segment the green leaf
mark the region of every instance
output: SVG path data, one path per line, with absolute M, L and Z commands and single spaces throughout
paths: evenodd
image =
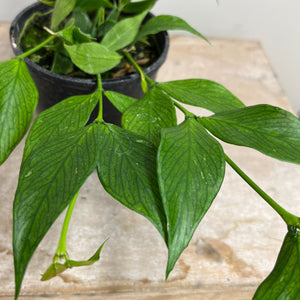
M 85 43 L 90 42 L 95 39 L 91 36 L 91 35 L 84 32 L 78 27 L 77 28 L 74 24 L 74 19 L 71 19 L 69 26 L 62 30 L 58 32 L 57 31 L 57 36 L 59 36 L 63 38 L 63 39 L 71 44 L 78 43 Z M 66 51 L 65 48 L 64 51 Z
M 153 7 L 157 0 L 143 0 L 145 1 L 132 2 L 127 4 L 123 9 L 124 12 L 129 13 L 133 13 L 135 14 L 140 13 L 143 11 L 148 10 L 148 11 Z
M 77 0 L 76 7 L 79 7 L 83 9 L 88 11 L 97 10 L 102 7 L 109 8 L 113 8 L 113 4 L 108 0 Z
M 133 98 L 117 92 L 109 91 L 105 91 L 104 93 L 105 95 L 114 106 L 122 113 L 123 113 L 133 104 L 138 101 L 137 99 Z
M 195 119 L 187 119 L 183 123 L 176 127 L 168 128 L 162 130 L 162 139 L 158 153 L 158 176 L 160 189 L 167 218 L 168 230 L 168 246 L 169 252 L 167 270 L 167 276 L 170 273 L 183 250 L 187 247 L 191 238 L 198 225 L 211 205 L 221 186 L 224 176 L 225 166 L 225 162 L 223 150 L 220 144 L 210 135 L 206 131 Z
M 215 82 L 209 80 L 199 79 L 187 79 L 185 80 L 180 80 L 167 82 L 163 83 L 159 83 L 158 87 L 165 91 L 169 95 L 175 99 L 183 103 L 200 107 L 207 109 L 213 112 L 220 112 L 237 108 L 241 108 L 246 106 L 242 102 L 229 91 L 221 85 Z
M 23 159 L 20 171 L 19 180 L 14 202 L 13 213 L 13 244 L 14 256 L 16 297 L 18 296 L 25 271 L 30 259 L 40 242 L 56 219 L 73 198 L 87 178 L 92 172 L 95 169 L 99 154 L 99 126 L 95 124 L 81 128 L 76 128 L 67 133 L 59 134 L 55 134 L 46 142 L 38 136 L 35 138 L 42 141 L 40 146 L 35 144 L 33 148 L 28 141 L 25 147 L 31 148 L 31 151 L 25 149 L 26 156 Z M 41 128 L 40 135 L 45 131 Z M 36 134 L 39 129 L 35 128 Z
M 51 67 L 51 71 L 58 74 L 62 74 L 65 75 L 70 73 L 74 70 L 74 66 L 70 58 L 58 52 L 56 53 L 55 53 L 53 62 Z
M 94 38 L 89 34 L 87 34 L 83 32 L 77 27 L 75 27 L 73 32 L 73 36 L 76 43 L 84 43 L 93 42 L 91 41 L 96 39 Z
M 102 73 L 109 70 L 118 65 L 121 59 L 121 56 L 115 52 L 108 49 L 102 45 L 94 42 L 89 43 L 85 43 L 68 46 L 69 45 L 64 45 L 69 54 L 74 64 L 78 67 L 85 72 L 89 74 L 97 74 Z
M 132 105 L 125 111 L 122 117 L 122 125 L 124 128 L 137 133 L 147 138 L 151 141 L 156 145 L 158 145 L 160 141 L 161 128 L 165 128 L 175 126 L 177 125 L 177 121 L 175 108 L 173 103 L 171 99 L 166 95 L 158 89 L 154 88 L 145 94 L 143 98 Z
M 117 22 L 119 14 L 117 7 L 114 7 L 109 13 L 104 22 L 102 21 L 102 17 L 100 14 L 99 19 L 97 25 L 98 26 L 96 34 L 97 37 L 99 38 L 104 36 Z
M 222 113 L 218 113 L 209 117 L 198 119 L 213 135 L 226 142 L 237 145 L 253 148 L 265 154 L 281 160 L 300 164 L 300 120 L 292 114 L 282 109 L 268 105 L 256 105 Z
M 292 300 L 299 299 L 300 291 L 300 236 L 299 231 L 294 232 L 290 231 L 286 235 L 275 266 L 273 270 L 267 278 L 263 282 L 259 287 L 256 292 L 254 296 L 253 300 Z
M 76 2 L 76 0 L 56 0 L 55 2 L 55 6 L 52 14 L 51 23 L 51 28 L 54 32 L 55 31 L 57 30 L 59 25 L 72 11 L 75 6 Z
M 1 62 L 0 65 L 0 164 L 2 164 L 7 158 L 26 133 L 31 121 L 38 101 L 38 92 L 34 83 L 23 60 L 17 58 L 7 61 Z
M 62 273 L 69 268 L 67 264 L 63 264 L 55 262 L 56 263 L 51 264 L 42 276 L 41 279 L 41 281 L 46 281 L 51 279 Z
M 73 32 L 75 27 L 74 26 L 74 19 L 70 19 L 70 21 L 67 27 L 62 30 L 57 32 L 57 36 L 61 37 L 65 40 L 72 44 L 74 43 Z
M 118 9 L 121 13 L 123 10 L 123 8 L 131 2 L 131 0 L 121 0 L 123 1 L 118 1 L 117 4 Z
M 32 126 L 28 135 L 23 155 L 23 160 L 37 147 L 39 147 L 53 139 L 55 140 L 58 136 L 62 136 L 74 131 L 74 129 L 83 127 L 87 122 L 99 99 L 97 91 L 95 93 L 88 95 L 83 95 L 73 96 L 60 102 L 39 114 Z
M 145 11 L 140 14 L 136 16 L 124 19 L 115 24 L 105 35 L 101 43 L 104 46 L 108 48 L 113 51 L 119 50 L 133 42 L 138 32 L 140 25 L 147 13 L 147 11 Z
M 97 29 L 96 36 L 99 38 L 104 36 L 116 23 L 116 21 L 112 20 L 110 20 L 106 19 Z
M 101 125 L 100 155 L 97 168 L 100 181 L 107 192 L 124 205 L 134 211 L 144 216 L 153 223 L 164 239 L 166 241 L 166 223 L 157 181 L 156 166 L 156 147 L 143 137 L 114 125 L 105 123 Z
M 156 34 L 162 31 L 173 30 L 183 30 L 198 36 L 205 40 L 206 41 L 208 41 L 203 35 L 189 25 L 187 22 L 180 18 L 175 16 L 167 15 L 160 15 L 152 18 L 147 21 L 145 25 L 142 26 L 140 31 L 136 39 L 137 40 L 139 40 L 146 36 L 153 34 Z
M 93 24 L 87 12 L 81 9 L 75 8 L 72 15 L 75 21 L 75 26 L 79 28 L 82 32 L 86 33 L 90 33 Z

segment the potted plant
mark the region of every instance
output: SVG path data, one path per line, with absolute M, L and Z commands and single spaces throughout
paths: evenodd
M 66 247 L 66 238 L 69 221 L 80 188 L 91 173 L 96 169 L 101 183 L 107 192 L 124 205 L 147 218 L 156 228 L 165 242 L 168 249 L 167 278 L 217 194 L 223 181 L 226 162 L 281 216 L 288 229 L 275 268 L 257 290 L 253 299 L 296 299 L 300 289 L 298 282 L 300 266 L 299 248 L 300 244 L 300 219 L 284 209 L 260 188 L 225 154 L 221 145 L 216 138 L 235 145 L 250 147 L 274 158 L 300 164 L 300 120 L 292 114 L 279 108 L 264 104 L 247 107 L 229 91 L 218 83 L 203 79 L 191 79 L 166 82 L 157 82 L 149 77 L 135 60 L 131 51 L 138 41 L 149 45 L 148 36 L 169 29 L 183 29 L 203 37 L 180 18 L 169 16 L 159 16 L 144 20 L 150 8 L 155 4 L 156 0 L 133 1 L 85 0 L 58 0 L 54 1 L 40 1 L 54 6 L 50 13 L 50 24 L 43 29 L 48 33 L 46 39 L 15 58 L 0 63 L 0 162 L 3 163 L 28 130 L 38 99 L 38 92 L 26 66 L 25 59 L 44 47 L 53 53 L 57 62 L 52 64 L 54 70 L 71 69 L 96 79 L 96 90 L 84 95 L 71 96 L 42 112 L 36 118 L 27 136 L 13 209 L 13 241 L 15 276 L 15 299 L 19 294 L 26 268 L 36 248 L 58 216 L 68 206 L 59 244 L 52 263 L 42 276 L 42 280 L 47 280 L 69 268 L 92 264 L 99 259 L 104 243 L 100 246 L 92 257 L 85 261 L 74 261 L 69 258 Z M 123 60 L 138 72 L 144 96 L 140 99 L 105 89 L 102 78 Z M 121 127 L 108 122 L 104 117 L 103 94 L 121 114 Z M 195 116 L 183 104 L 193 105 L 212 111 L 209 117 Z M 186 117 L 182 123 L 177 124 L 175 107 Z M 89 119 L 98 103 L 98 108 L 95 119 Z M 84 31 L 83 26 L 90 23 L 91 32 Z
M 97 87 L 97 82 L 95 76 L 82 71 L 73 64 L 68 54 L 62 45 L 62 39 L 57 39 L 51 44 L 46 46 L 37 51 L 25 58 L 29 71 L 36 84 L 39 94 L 38 111 L 46 109 L 60 101 L 74 95 L 83 94 L 89 94 L 95 91 Z M 49 33 L 45 30 L 47 24 L 50 29 L 51 6 L 45 5 L 37 2 L 22 11 L 13 21 L 10 28 L 10 35 L 12 48 L 16 56 L 22 55 L 25 52 L 39 45 L 42 40 L 49 37 Z M 129 51 L 137 61 L 143 67 L 143 71 L 151 78 L 154 79 L 158 69 L 165 60 L 169 45 L 168 34 L 164 31 L 151 36 L 148 44 L 137 42 Z M 105 90 L 111 90 L 137 98 L 141 98 L 143 93 L 139 83 L 139 77 L 134 68 L 129 65 L 126 59 L 122 59 L 122 61 L 115 67 L 102 75 L 102 85 Z M 89 42 L 99 40 L 103 35 L 103 31 L 108 30 L 115 21 L 111 17 L 100 26 L 93 25 L 92 20 L 89 15 L 93 17 L 93 22 L 99 22 L 98 15 L 93 16 L 95 8 L 97 4 L 82 7 L 87 4 L 78 5 L 74 11 L 74 22 L 76 26 L 75 35 L 75 39 L 84 39 L 80 42 Z M 104 95 L 103 99 L 104 113 L 104 118 L 109 122 L 120 124 L 121 114 Z M 129 12 L 133 9 L 126 6 L 123 10 Z M 150 18 L 152 14 L 148 13 L 145 19 Z

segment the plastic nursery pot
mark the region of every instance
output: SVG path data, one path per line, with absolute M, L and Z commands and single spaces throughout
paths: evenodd
M 50 107 L 58 102 L 71 96 L 83 94 L 90 94 L 97 88 L 96 80 L 91 79 L 71 77 L 57 74 L 43 68 L 26 57 L 25 59 L 26 64 L 39 92 L 39 101 L 38 110 L 41 111 Z M 102 85 L 105 90 L 115 91 L 136 98 L 141 98 L 143 94 L 140 83 L 140 77 L 136 72 L 119 78 L 111 79 L 103 79 Z M 19 13 L 11 23 L 10 32 L 10 40 L 13 51 L 16 56 L 20 55 L 24 52 L 18 46 L 19 37 L 26 22 L 35 11 L 44 12 L 49 11 L 50 7 L 40 3 L 35 3 Z M 169 38 L 167 32 L 160 32 L 156 37 L 160 54 L 156 60 L 149 66 L 143 70 L 150 78 L 155 79 L 158 70 L 164 62 L 166 58 L 169 46 Z M 121 121 L 121 114 L 104 96 L 103 103 L 103 117 L 105 121 L 120 125 Z M 153 16 L 149 13 L 149 17 Z

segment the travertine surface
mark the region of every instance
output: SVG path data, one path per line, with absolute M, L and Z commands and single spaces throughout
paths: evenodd
M 58 242 L 63 216 L 59 218 L 40 245 L 29 265 L 23 284 L 22 293 L 28 299 L 43 299 L 49 297 L 53 299 L 137 299 L 250 299 L 257 286 L 273 267 L 286 229 L 282 221 L 228 166 L 222 189 L 195 234 L 188 248 L 184 251 L 168 281 L 163 281 L 167 255 L 167 251 L 163 241 L 152 225 L 144 218 L 130 211 L 114 200 L 102 189 L 95 173 L 90 177 L 82 188 L 72 218 L 68 240 L 71 259 L 88 259 L 105 239 L 110 238 L 103 250 L 100 262 L 90 267 L 70 270 L 48 282 L 39 282 L 40 276 L 50 263 Z M 158 81 L 188 78 L 205 78 L 214 80 L 224 85 L 248 105 L 266 103 L 290 109 L 290 105 L 279 84 L 259 43 L 250 41 L 240 41 L 212 39 L 212 47 L 199 39 L 188 36 L 173 36 L 167 61 L 159 73 Z M 299 166 L 281 162 L 267 157 L 253 150 L 224 145 L 226 153 L 243 169 L 268 193 L 295 214 L 300 214 L 300 203 L 299 186 L 300 170 Z M 0 168 L 0 205 L 1 209 L 0 232 L 0 299 L 12 299 L 14 287 L 12 247 L 11 243 L 12 221 L 12 206 L 22 152 L 23 143 L 21 143 L 6 162 Z M 2 23 L 0 27 L 0 56 L 2 60 L 12 56 L 8 42 L 8 24 Z M 193 110 L 199 114 L 205 112 Z

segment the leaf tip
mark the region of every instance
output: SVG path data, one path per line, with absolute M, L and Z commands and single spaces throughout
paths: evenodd
M 169 254 L 167 265 L 166 269 L 165 280 L 167 280 L 172 270 L 173 270 L 177 260 L 176 257 L 174 260 L 174 256 L 173 256 Z

